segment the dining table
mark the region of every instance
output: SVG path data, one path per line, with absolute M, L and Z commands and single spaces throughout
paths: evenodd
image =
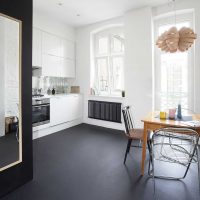
M 150 132 L 153 131 L 163 128 L 173 127 L 180 128 L 190 128 L 198 132 L 199 136 L 200 134 L 200 125 L 194 125 L 187 123 L 190 122 L 198 122 L 198 120 L 200 124 L 200 114 L 188 113 L 184 114 L 181 119 L 176 118 L 174 119 L 167 119 L 169 118 L 164 119 L 160 119 L 159 111 L 153 111 L 148 114 L 141 120 L 143 123 L 143 137 L 142 152 L 141 171 L 141 175 L 144 175 L 145 165 L 146 155 L 147 141 L 147 137 Z

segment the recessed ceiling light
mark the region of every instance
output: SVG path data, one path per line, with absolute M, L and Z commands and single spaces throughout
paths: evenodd
M 58 2 L 57 5 L 62 6 L 64 4 L 62 2 Z

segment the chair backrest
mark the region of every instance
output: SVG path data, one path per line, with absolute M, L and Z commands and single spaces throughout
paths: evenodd
M 130 135 L 130 131 L 134 129 L 132 115 L 130 106 L 126 106 L 122 108 L 122 112 L 125 126 L 125 130 L 127 135 Z
M 163 129 L 156 130 L 153 135 L 152 140 L 152 146 L 154 159 L 157 160 L 174 163 L 177 163 L 185 166 L 194 161 L 197 161 L 193 158 L 197 148 L 198 143 L 199 139 L 199 136 L 197 132 L 191 129 L 187 128 L 161 128 Z

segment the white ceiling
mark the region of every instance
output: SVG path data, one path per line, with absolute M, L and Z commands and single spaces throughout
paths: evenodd
M 93 23 L 109 19 L 116 17 L 121 16 L 127 11 L 132 9 L 141 7 L 146 6 L 154 6 L 160 4 L 167 3 L 169 0 L 33 0 L 34 10 L 44 14 L 45 15 L 51 16 L 58 20 L 59 20 L 75 27 Z M 62 6 L 57 5 L 62 2 Z

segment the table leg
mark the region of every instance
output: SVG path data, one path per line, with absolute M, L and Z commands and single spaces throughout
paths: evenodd
M 144 169 L 145 165 L 146 153 L 147 139 L 147 126 L 145 122 L 144 121 L 144 125 L 143 140 L 142 151 L 142 155 L 141 170 L 141 174 L 144 175 Z

